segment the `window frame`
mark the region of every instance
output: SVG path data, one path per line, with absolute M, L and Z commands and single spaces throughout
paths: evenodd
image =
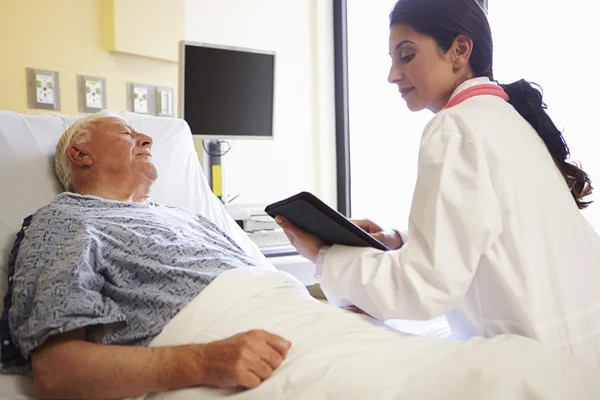
M 350 156 L 349 123 L 348 64 L 348 56 L 347 47 L 348 43 L 347 34 L 347 0 L 333 0 L 334 56 L 334 80 L 335 110 L 336 140 L 336 163 L 337 197 L 337 210 L 342 214 L 346 216 L 350 215 L 351 206 L 350 201 L 351 186 L 350 177 Z
M 339 212 L 347 217 L 351 215 L 351 177 L 350 160 L 349 97 L 348 64 L 347 0 L 333 0 L 334 78 L 336 138 L 336 167 L 337 189 L 337 208 Z M 489 0 L 478 0 L 487 11 Z

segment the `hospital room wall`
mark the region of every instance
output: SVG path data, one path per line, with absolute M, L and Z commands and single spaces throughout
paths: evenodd
M 183 6 L 162 13 L 165 26 L 182 26 L 183 39 L 219 44 L 270 50 L 277 52 L 276 64 L 275 140 L 237 141 L 230 153 L 224 157 L 224 189 L 231 195 L 239 194 L 238 203 L 267 203 L 302 190 L 311 191 L 333 206 L 336 201 L 333 78 L 333 36 L 331 1 L 305 0 L 292 2 L 273 0 L 177 0 Z M 127 0 L 0 0 L 0 57 L 2 68 L 0 76 L 0 108 L 28 114 L 47 112 L 27 108 L 25 68 L 30 67 L 59 71 L 60 75 L 61 114 L 78 115 L 76 82 L 76 74 L 106 77 L 108 109 L 126 110 L 126 81 L 173 87 L 177 98 L 178 71 L 176 62 L 135 55 L 106 51 L 103 16 L 107 3 L 132 2 Z M 132 32 L 141 29 L 139 20 L 144 20 L 144 13 L 132 13 L 129 9 Z M 151 35 L 139 34 L 139 41 L 152 41 Z M 149 0 L 149 5 L 165 4 L 166 0 Z M 201 142 L 197 139 L 196 148 L 200 154 Z
M 223 160 L 223 173 L 225 189 L 230 195 L 241 195 L 235 203 L 261 203 L 275 201 L 303 190 L 312 192 L 331 205 L 336 204 L 333 51 L 332 1 L 322 0 L 307 0 L 293 1 L 271 0 L 185 0 L 186 39 L 200 42 L 276 51 L 274 140 L 238 140 Z
M 25 67 L 30 67 L 58 71 L 59 77 L 61 109 L 57 112 L 72 115 L 79 115 L 76 74 L 97 76 L 106 78 L 108 109 L 126 110 L 126 81 L 171 87 L 177 90 L 177 62 L 106 51 L 105 39 L 106 8 L 114 0 L 55 0 L 51 2 L 40 0 L 0 0 L 0 56 L 2 72 L 0 76 L 0 108 L 28 114 L 44 113 L 49 111 L 28 108 L 27 99 Z M 183 24 L 183 2 L 179 13 L 163 13 L 166 23 L 172 25 Z M 151 39 L 141 34 L 138 40 L 141 44 Z M 164 4 L 166 0 L 152 0 L 157 4 Z M 136 20 L 132 18 L 132 25 Z

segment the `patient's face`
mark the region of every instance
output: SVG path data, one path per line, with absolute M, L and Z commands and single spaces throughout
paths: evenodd
M 99 118 L 95 123 L 95 129 L 92 134 L 90 142 L 85 145 L 85 150 L 93 160 L 92 168 L 104 177 L 108 176 L 118 182 L 134 182 L 139 179 L 149 179 L 153 181 L 157 179 L 157 170 L 153 163 L 151 151 L 153 140 L 148 136 L 139 132 L 122 120 L 116 117 Z

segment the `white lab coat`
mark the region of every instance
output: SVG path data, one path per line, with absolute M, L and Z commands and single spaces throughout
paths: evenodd
M 474 336 L 490 337 L 504 333 L 520 334 L 569 351 L 578 357 L 600 366 L 600 239 L 579 211 L 564 180 L 540 137 L 509 103 L 498 97 L 485 95 L 471 98 L 451 108 L 440 111 L 426 127 L 421 140 L 417 180 L 409 219 L 408 242 L 399 250 L 390 252 L 334 245 L 325 253 L 320 278 L 322 289 L 332 303 L 350 302 L 378 319 L 427 319 L 446 314 L 455 338 L 464 339 Z M 489 83 L 488 78 L 478 78 L 463 83 L 453 95 L 476 84 Z

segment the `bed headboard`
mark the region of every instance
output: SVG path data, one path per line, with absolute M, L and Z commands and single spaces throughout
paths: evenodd
M 55 146 L 60 136 L 78 117 L 53 114 L 25 115 L 7 111 L 0 111 L 0 266 L 0 296 L 5 292 L 6 284 L 5 263 L 16 234 L 20 229 L 23 218 L 45 205 L 63 190 L 55 176 L 53 167 Z M 272 267 L 258 249 L 227 213 L 218 198 L 211 192 L 200 166 L 190 130 L 186 122 L 180 119 L 142 115 L 129 112 L 117 113 L 137 129 L 153 138 L 153 157 L 158 170 L 159 176 L 152 189 L 152 199 L 163 204 L 190 208 L 210 219 L 226 232 L 247 252 L 266 266 Z

